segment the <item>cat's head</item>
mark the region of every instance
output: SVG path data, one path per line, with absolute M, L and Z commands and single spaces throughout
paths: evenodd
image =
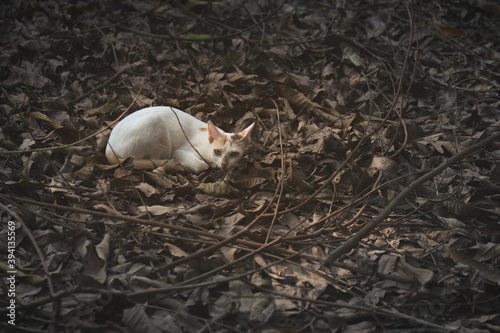
M 243 156 L 251 140 L 251 133 L 255 123 L 252 124 L 242 131 L 238 133 L 227 133 L 217 127 L 210 121 L 208 123 L 208 138 L 211 145 L 211 156 L 212 160 L 219 169 L 227 170 L 235 167 Z

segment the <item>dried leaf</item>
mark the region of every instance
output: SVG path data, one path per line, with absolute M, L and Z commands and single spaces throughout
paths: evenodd
M 500 286 L 500 274 L 494 271 L 487 266 L 458 251 L 457 251 L 450 247 L 449 246 L 446 250 L 447 255 L 454 261 L 471 267 L 479 271 L 480 274 L 486 279 L 490 281 L 495 283 Z
M 361 56 L 351 48 L 349 47 L 344 48 L 342 58 L 342 59 L 346 59 L 350 61 L 353 65 L 360 67 L 364 66 L 365 61 L 364 60 Z
M 367 169 L 368 175 L 373 176 L 376 172 L 377 170 L 391 173 L 395 174 L 398 170 L 398 163 L 395 161 L 391 159 L 384 157 L 374 156 L 370 165 Z
M 489 242 L 490 243 L 480 245 L 477 250 L 477 252 L 474 257 L 475 260 L 482 261 L 488 261 L 492 259 L 500 257 L 500 244 Z
M 168 247 L 171 254 L 176 257 L 186 257 L 188 254 L 184 251 L 178 247 L 170 243 L 167 243 L 166 246 Z
M 365 27 L 366 33 L 368 38 L 371 38 L 380 36 L 386 29 L 386 25 L 384 21 L 378 16 L 372 16 L 368 19 L 368 23 Z
M 429 283 L 432 279 L 434 275 L 434 274 L 431 270 L 420 268 L 415 267 L 407 263 L 406 263 L 403 258 L 399 263 L 398 261 L 398 266 L 408 273 L 409 274 L 415 277 L 421 284 L 425 284 Z
M 446 200 L 444 203 L 447 208 L 452 212 L 458 216 L 467 217 L 493 216 L 500 216 L 500 213 L 490 210 L 485 209 L 471 205 L 458 201 L 452 201 Z
M 224 181 L 220 181 L 222 182 L 210 183 L 202 183 L 197 186 L 197 189 L 201 190 L 206 193 L 214 195 L 227 196 L 235 195 L 240 192 Z
M 166 215 L 175 215 L 180 213 L 184 210 L 183 207 L 170 207 L 158 205 L 154 205 L 152 206 L 139 206 L 138 209 L 141 213 L 149 213 L 155 216 Z
M 237 188 L 242 189 L 251 189 L 255 187 L 265 183 L 268 181 L 266 178 L 259 177 L 255 177 L 253 178 L 249 178 L 237 180 L 231 183 Z
M 79 179 L 85 181 L 85 180 L 89 180 L 93 175 L 95 164 L 93 160 L 88 160 L 86 165 L 80 169 L 76 171 L 75 170 L 74 176 Z
M 134 186 L 148 197 L 159 193 L 156 188 L 147 183 L 144 183 L 144 182 Z
M 451 142 L 447 141 L 437 141 L 433 143 L 435 144 L 434 145 L 436 149 L 436 150 L 442 154 L 444 153 L 444 149 L 446 149 L 447 152 L 452 155 L 456 154 L 456 150 L 454 146 Z
M 102 241 L 97 245 L 96 246 L 96 252 L 99 258 L 105 263 L 107 263 L 108 255 L 109 257 L 110 242 L 111 236 L 107 233 L 104 237 Z
M 45 114 L 44 114 L 40 112 L 36 111 L 28 114 L 28 116 L 37 119 L 42 120 L 49 124 L 52 128 L 56 129 L 61 128 L 64 126 L 60 124 L 53 120 Z
M 28 40 L 23 42 L 20 46 L 25 49 L 30 51 L 34 51 L 45 50 L 50 48 L 51 44 L 46 41 L 38 39 L 34 39 L 32 40 Z
M 134 307 L 124 310 L 122 318 L 123 321 L 127 326 L 131 332 L 156 333 L 161 333 L 161 330 L 155 326 L 144 310 L 144 307 L 139 305 L 134 306 Z
M 257 78 L 257 75 L 248 75 L 236 73 L 229 73 L 228 75 L 227 73 L 227 78 L 230 83 L 244 83 Z
M 63 143 L 72 143 L 78 141 L 80 138 L 80 132 L 72 128 L 65 126 L 64 126 L 54 130 L 54 131 L 57 135 L 61 137 Z
M 297 107 L 307 110 L 318 108 L 321 106 L 313 102 L 302 93 L 290 87 L 283 85 L 278 85 L 274 87 L 274 91 L 278 93 L 282 97 L 286 98 L 291 104 Z
M 255 321 L 262 324 L 267 322 L 272 315 L 276 309 L 276 305 L 274 300 L 270 297 L 265 297 L 255 302 L 253 306 L 251 307 L 249 316 L 249 320 Z
M 462 33 L 461 29 L 456 28 L 443 25 L 443 24 L 436 20 L 433 21 L 434 26 L 438 31 L 441 35 L 449 37 L 453 37 L 460 36 Z

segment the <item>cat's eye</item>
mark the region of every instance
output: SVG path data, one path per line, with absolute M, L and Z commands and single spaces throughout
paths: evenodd
M 214 149 L 214 154 L 218 156 L 220 156 L 222 154 L 221 150 L 217 149 Z
M 239 152 L 232 152 L 230 155 L 230 157 L 235 158 L 239 156 Z

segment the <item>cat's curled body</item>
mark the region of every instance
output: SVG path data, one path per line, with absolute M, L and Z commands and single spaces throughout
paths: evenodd
M 144 160 L 166 160 L 174 157 L 185 167 L 197 173 L 205 170 L 210 166 L 205 162 L 212 163 L 224 170 L 235 167 L 245 152 L 251 140 L 251 133 L 254 123 L 239 133 L 227 133 L 217 127 L 211 122 L 206 123 L 180 110 L 170 107 L 159 106 L 146 108 L 135 112 L 126 117 L 115 126 L 110 135 L 106 149 L 106 156 L 110 164 L 117 164 L 122 159 L 133 156 L 134 162 Z

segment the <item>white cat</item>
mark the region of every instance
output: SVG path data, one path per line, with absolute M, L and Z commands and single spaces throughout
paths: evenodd
M 215 126 L 211 121 L 205 123 L 182 111 L 171 107 L 158 106 L 142 109 L 131 114 L 118 123 L 112 131 L 106 149 L 106 156 L 110 164 L 116 164 L 120 161 L 130 156 L 134 156 L 134 165 L 141 162 L 137 160 L 166 160 L 174 157 L 185 167 L 197 173 L 205 170 L 210 166 L 206 163 L 213 163 L 218 167 L 225 170 L 235 167 L 243 155 L 251 140 L 251 133 L 255 123 L 252 124 L 240 133 L 227 133 Z

